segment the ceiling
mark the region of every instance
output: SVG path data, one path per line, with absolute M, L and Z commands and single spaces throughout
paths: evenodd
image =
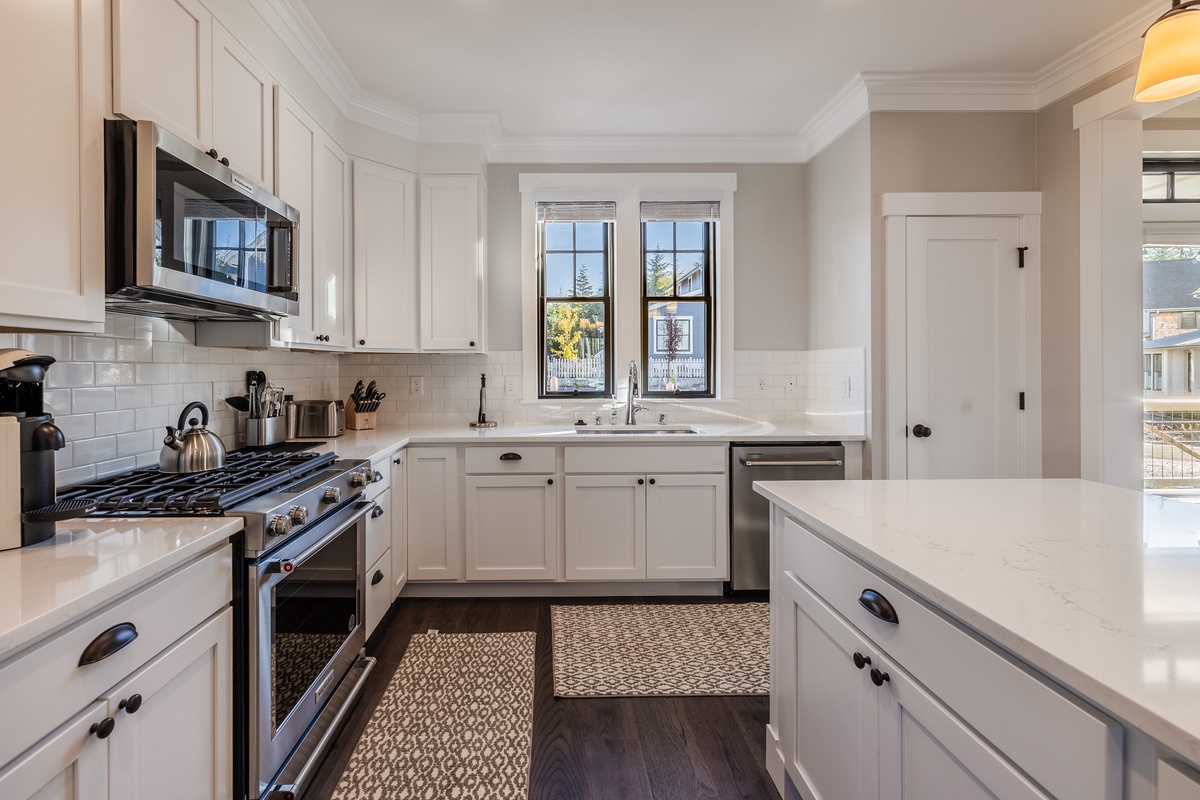
M 362 90 L 423 114 L 496 114 L 506 136 L 795 137 L 860 72 L 960 73 L 1033 75 L 1149 8 L 1169 4 L 1124 0 L 755 0 L 609 0 L 595 4 L 569 0 L 300 0 Z

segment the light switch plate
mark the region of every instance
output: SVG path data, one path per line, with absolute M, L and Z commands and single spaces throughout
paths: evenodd
M 415 397 L 420 397 L 424 395 L 423 386 L 423 376 L 410 376 L 410 396 Z

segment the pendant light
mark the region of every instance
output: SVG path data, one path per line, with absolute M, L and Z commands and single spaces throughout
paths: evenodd
M 1148 103 L 1169 100 L 1200 91 L 1200 0 L 1172 0 L 1172 8 L 1156 20 L 1144 35 L 1145 42 L 1137 78 L 1134 97 L 1135 101 Z

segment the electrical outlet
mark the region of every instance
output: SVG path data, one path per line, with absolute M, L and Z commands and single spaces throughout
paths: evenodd
M 506 376 L 504 379 L 504 392 L 506 398 L 515 399 L 519 398 L 520 392 L 519 379 L 515 376 Z
M 424 395 L 423 382 L 423 376 L 410 376 L 410 396 L 415 397 L 420 397 Z
M 766 377 L 759 377 L 757 380 L 757 390 L 761 393 L 765 393 L 767 389 L 767 381 Z
M 785 393 L 790 394 L 795 394 L 797 391 L 797 379 L 793 376 L 787 376 L 785 379 Z

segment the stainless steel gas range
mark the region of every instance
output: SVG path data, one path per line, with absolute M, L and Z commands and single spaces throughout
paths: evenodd
M 294 800 L 304 792 L 329 743 L 376 661 L 364 655 L 364 558 L 366 518 L 375 504 L 362 499 L 364 486 L 381 478 L 365 460 L 339 460 L 332 453 L 243 451 L 231 453 L 224 468 L 186 475 L 167 474 L 151 468 L 61 489 L 58 500 L 88 500 L 98 505 L 94 515 L 121 516 L 235 515 L 244 519 L 243 554 L 236 560 L 234 581 L 235 631 L 235 796 L 259 800 Z

